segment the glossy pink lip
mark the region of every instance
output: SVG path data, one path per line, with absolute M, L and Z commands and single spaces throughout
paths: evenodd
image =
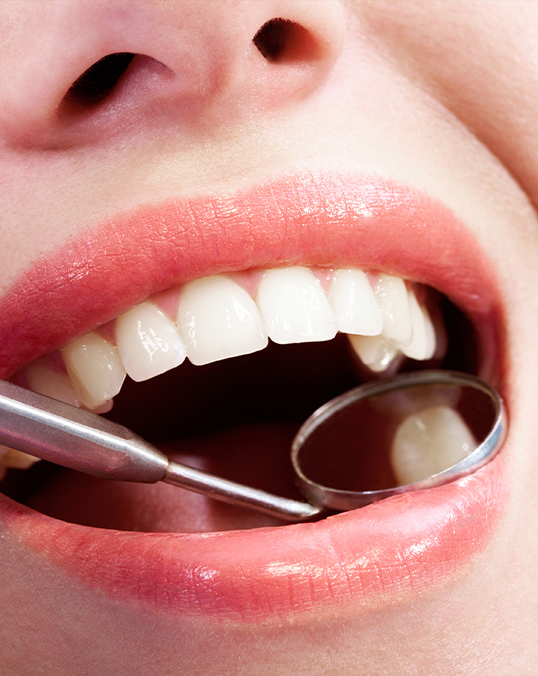
M 499 335 L 501 305 L 490 265 L 469 232 L 438 202 L 408 189 L 376 178 L 307 175 L 293 177 L 231 197 L 202 198 L 143 208 L 93 230 L 26 274 L 0 302 L 0 375 L 5 378 L 33 358 L 64 343 L 172 284 L 220 271 L 294 264 L 351 265 L 395 272 L 435 286 L 468 311 L 481 334 L 482 346 L 498 360 L 502 357 Z M 270 529 L 208 534 L 141 534 L 104 531 L 59 522 L 0 498 L 0 518 L 9 534 L 44 556 L 58 571 L 128 603 L 143 603 L 179 615 L 238 621 L 256 621 L 346 609 L 352 606 L 369 607 L 401 598 L 452 577 L 479 552 L 490 539 L 505 502 L 502 456 L 469 478 L 444 487 L 395 498 L 320 522 Z
M 438 288 L 471 313 L 478 329 L 496 327 L 495 316 L 499 305 L 490 266 L 479 246 L 457 219 L 439 203 L 404 187 L 375 178 L 306 175 L 290 178 L 234 196 L 171 201 L 156 207 L 145 207 L 94 228 L 30 270 L 0 301 L 0 378 L 9 378 L 16 369 L 43 353 L 48 352 L 112 318 L 156 292 L 178 283 L 217 272 L 289 265 L 296 263 L 333 266 L 347 264 L 399 273 Z M 483 335 L 481 340 L 494 341 L 496 337 Z M 487 349 L 497 351 L 493 342 Z

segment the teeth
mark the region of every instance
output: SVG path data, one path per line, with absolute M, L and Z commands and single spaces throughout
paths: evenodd
M 446 406 L 436 406 L 425 409 L 419 413 L 408 416 L 398 427 L 392 443 L 391 456 L 394 473 L 400 485 L 411 483 L 424 479 L 452 466 L 464 458 L 477 447 L 477 443 L 468 427 L 457 411 Z
M 440 328 L 435 329 L 426 308 L 420 306 L 413 291 L 408 292 L 403 279 L 379 273 L 373 290 L 365 273 L 357 269 L 339 269 L 329 274 L 327 294 L 312 270 L 299 266 L 282 269 L 271 269 L 244 278 L 245 289 L 227 275 L 208 276 L 172 289 L 159 299 L 159 307 L 166 305 L 168 314 L 176 314 L 176 324 L 149 299 L 116 319 L 115 345 L 95 331 L 75 340 L 61 351 L 67 374 L 36 361 L 26 367 L 25 374 L 31 389 L 71 404 L 104 413 L 112 404 L 111 400 L 120 390 L 126 374 L 136 381 L 146 380 L 181 364 L 186 355 L 192 363 L 200 365 L 261 350 L 268 344 L 268 336 L 278 344 L 331 340 L 338 331 L 348 334 L 353 348 L 361 360 L 375 373 L 395 369 L 403 355 L 420 360 L 430 359 L 439 347 Z M 256 298 L 255 302 L 245 288 Z
M 363 271 L 355 269 L 343 269 L 335 272 L 328 294 L 329 300 L 335 312 L 338 331 L 349 334 L 359 334 L 365 336 L 372 336 L 380 334 L 383 327 L 383 318 L 379 306 L 367 277 Z
M 185 346 L 176 327 L 171 320 L 152 303 L 145 302 L 119 317 L 116 322 L 116 341 L 118 352 L 124 367 L 128 375 L 137 382 L 146 380 L 178 366 L 183 362 L 186 356 Z
M 365 365 L 372 371 L 378 373 L 387 371 L 401 354 L 398 346 L 386 339 L 383 335 L 375 336 L 371 336 L 349 335 L 348 338 L 353 349 Z
M 407 291 L 404 281 L 400 278 L 380 273 L 374 292 L 383 317 L 383 325 L 382 334 L 388 339 L 393 341 L 401 346 L 409 345 L 412 339 L 413 331 Z
M 25 372 L 28 384 L 31 390 L 74 406 L 80 407 L 81 402 L 75 391 L 69 378 L 66 374 L 60 373 L 44 366 L 37 361 L 30 364 L 26 367 Z
M 408 295 L 411 320 L 413 329 L 413 334 L 411 342 L 406 346 L 401 347 L 402 352 L 408 357 L 417 360 L 427 360 L 433 357 L 435 350 L 435 333 L 433 325 L 426 308 L 421 308 L 412 290 Z
M 258 290 L 257 304 L 266 326 L 268 335 L 274 342 L 282 344 L 331 340 L 336 334 L 337 328 L 335 314 L 319 282 L 311 271 L 302 267 L 269 270 L 265 272 Z
M 33 456 L 5 446 L 0 446 L 0 471 L 1 473 L 3 468 L 27 469 L 41 459 Z M 0 474 L 1 479 L 3 475 Z
M 185 341 L 189 360 L 197 366 L 240 355 L 247 354 L 263 349 L 268 343 L 267 337 L 260 314 L 254 302 L 245 290 L 228 277 L 218 275 L 200 279 L 186 284 L 182 291 L 181 300 L 178 315 L 178 324 Z
M 117 351 L 115 347 L 97 334 L 92 332 L 75 340 L 62 350 L 64 361 L 75 390 L 83 403 L 89 408 L 96 408 L 115 396 L 121 389 L 126 373 Z

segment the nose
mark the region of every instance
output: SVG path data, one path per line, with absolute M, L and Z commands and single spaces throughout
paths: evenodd
M 17 3 L 0 30 L 0 136 L 8 146 L 34 148 L 59 148 L 94 142 L 150 124 L 173 125 L 176 130 L 183 128 L 212 129 L 221 124 L 299 102 L 321 86 L 338 57 L 345 35 L 345 22 L 340 0 L 143 0 L 35 0 L 31 3 Z

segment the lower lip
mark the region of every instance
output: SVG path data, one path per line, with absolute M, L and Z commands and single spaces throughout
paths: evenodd
M 201 618 L 209 622 L 258 623 L 323 616 L 369 609 L 400 602 L 453 579 L 485 548 L 495 530 L 506 499 L 503 456 L 497 458 L 472 476 L 439 488 L 403 495 L 317 522 L 280 527 L 215 533 L 185 534 L 138 533 L 96 529 L 65 523 L 45 516 L 0 496 L 0 522 L 7 533 L 86 587 L 126 603 L 140 605 L 185 618 Z

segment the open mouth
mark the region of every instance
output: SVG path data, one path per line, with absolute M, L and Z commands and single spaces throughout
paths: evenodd
M 443 363 L 447 342 L 440 306 L 441 297 L 430 289 L 386 274 L 368 274 L 358 269 L 329 270 L 294 267 L 263 271 L 210 276 L 158 294 L 104 326 L 72 341 L 61 350 L 35 360 L 17 373 L 15 380 L 28 388 L 79 407 L 100 412 L 133 429 L 175 458 L 238 481 L 242 478 L 256 486 L 295 498 L 288 457 L 289 441 L 302 420 L 325 401 L 370 378 L 400 370 Z M 154 492 L 141 524 L 140 500 L 145 505 L 144 489 L 126 484 L 116 487 L 100 480 L 54 469 L 44 464 L 6 478 L 4 489 L 10 496 L 54 517 L 86 525 L 131 530 L 179 530 L 251 527 L 256 521 L 242 510 L 214 505 L 205 509 L 206 523 L 196 518 L 193 525 L 176 515 L 186 513 L 178 493 L 167 520 L 157 511 Z M 474 339 L 462 316 L 444 300 L 450 326 L 458 325 L 449 362 L 471 372 Z M 0 461 L 7 467 L 31 467 L 32 457 L 8 450 Z M 267 435 L 274 435 L 273 446 L 262 451 Z M 265 517 L 258 516 L 261 526 L 272 522 Z M 113 509 L 120 499 L 122 510 Z
M 24 386 L 104 414 L 132 429 L 176 459 L 224 477 L 289 497 L 299 497 L 289 463 L 290 442 L 302 421 L 325 401 L 378 374 L 434 366 L 474 373 L 500 386 L 491 365 L 500 361 L 500 306 L 488 263 L 465 229 L 441 205 L 384 181 L 302 176 L 238 198 L 232 210 L 226 197 L 222 209 L 247 215 L 235 219 L 232 248 L 215 203 L 203 204 L 204 247 L 192 242 L 201 225 L 184 227 L 199 207 L 189 202 L 184 220 L 174 202 L 170 226 L 161 207 L 153 217 L 139 213 L 99 233 L 95 240 L 61 254 L 63 267 L 71 254 L 98 247 L 93 274 L 50 279 L 51 264 L 36 272 L 33 288 L 53 288 L 55 293 L 37 298 L 16 289 L 4 305 L 6 347 L 3 373 Z M 427 584 L 443 579 L 480 550 L 494 526 L 502 502 L 497 469 L 483 469 L 469 480 L 397 498 L 315 523 L 280 527 L 280 521 L 169 486 L 150 486 L 101 481 L 39 462 L 27 470 L 8 470 L 1 491 L 31 509 L 2 506 L 12 529 L 47 558 L 113 595 L 129 588 L 140 601 L 140 581 L 136 562 L 142 557 L 153 581 L 146 596 L 179 610 L 204 613 L 218 601 L 224 617 L 246 618 L 248 605 L 258 620 L 274 613 L 301 612 L 341 602 L 362 602 L 366 589 L 387 598 L 416 588 L 426 562 L 428 566 Z M 237 571 L 249 571 L 256 598 L 231 592 Z M 103 577 L 94 573 L 106 556 L 118 550 L 127 558 Z M 267 227 L 268 202 L 281 217 Z M 151 269 L 136 270 L 136 261 L 143 261 L 151 255 Z M 71 326 L 53 322 L 70 311 Z M 155 579 L 174 581 L 174 590 L 155 583 Z M 120 531 L 143 531 L 135 540 Z M 18 342 L 13 339 L 14 328 L 25 336 Z M 382 536 L 389 523 L 391 537 Z M 66 342 L 65 333 L 79 337 Z M 155 234 L 148 247 L 148 231 Z

